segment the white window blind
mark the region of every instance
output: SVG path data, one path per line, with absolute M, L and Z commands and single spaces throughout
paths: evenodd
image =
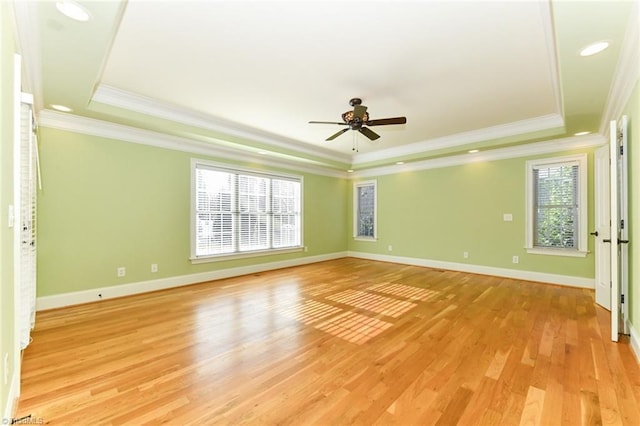
M 230 173 L 201 168 L 196 172 L 196 253 L 201 256 L 231 253 L 235 252 L 235 233 L 233 216 L 234 212 L 235 200 L 236 176 Z
M 192 235 L 192 258 L 217 257 L 242 253 L 261 252 L 301 246 L 302 235 L 301 228 L 301 178 L 295 177 L 272 175 L 242 170 L 232 170 L 195 161 L 193 166 L 194 186 L 194 235 Z
M 270 230 L 269 215 L 270 179 L 255 176 L 239 175 L 238 180 L 239 208 L 239 250 L 243 251 L 267 249 L 270 248 Z
M 300 217 L 299 213 L 301 208 L 300 203 L 300 183 L 288 180 L 272 179 L 272 198 L 273 228 L 272 232 L 273 238 L 273 246 L 279 248 L 300 245 Z
M 539 247 L 564 248 L 577 248 L 578 228 L 579 219 L 578 190 L 579 179 L 578 174 L 579 166 L 575 163 L 544 166 L 538 166 L 533 168 L 534 190 L 534 246 Z

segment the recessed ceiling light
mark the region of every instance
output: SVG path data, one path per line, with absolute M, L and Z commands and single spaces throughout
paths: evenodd
M 575 133 L 574 132 L 574 136 L 581 136 L 586 135 L 592 133 L 589 131 L 584 131 Z
M 468 153 L 476 153 L 480 151 L 477 149 L 471 149 L 473 150 L 469 150 Z
M 56 2 L 56 6 L 59 11 L 66 16 L 77 21 L 84 22 L 88 21 L 90 19 L 90 15 L 88 11 L 82 6 L 76 2 L 72 0 L 60 0 Z
M 49 105 L 54 109 L 58 111 L 65 112 L 71 112 L 72 110 L 72 109 L 63 105 L 53 104 Z
M 346 171 L 348 172 L 346 173 L 352 173 L 355 171 L 351 169 L 350 169 Z
M 609 42 L 607 41 L 600 41 L 595 43 L 594 43 L 587 46 L 580 50 L 580 56 L 590 56 L 598 53 L 601 52 L 609 47 Z
M 397 165 L 401 165 L 406 164 L 402 161 L 400 161 L 396 162 Z
M 265 151 L 258 151 L 257 153 L 261 155 L 265 155 L 268 153 Z

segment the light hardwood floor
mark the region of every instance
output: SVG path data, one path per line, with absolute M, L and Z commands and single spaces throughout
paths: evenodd
M 22 391 L 18 414 L 54 424 L 306 424 L 534 425 L 615 424 L 640 425 L 640 369 L 625 338 L 619 345 L 610 342 L 608 313 L 595 305 L 592 291 L 493 277 L 348 258 L 39 313 L 31 344 L 24 353 Z

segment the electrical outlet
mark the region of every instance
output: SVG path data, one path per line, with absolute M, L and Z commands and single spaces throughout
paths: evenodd
M 469 257 L 469 252 L 465 251 L 464 253 L 463 251 L 463 258 L 468 259 Z
M 153 273 L 157 273 L 158 271 L 158 264 L 151 264 L 151 272 Z
M 388 251 L 392 251 L 393 249 L 392 245 L 388 245 Z
M 306 246 L 304 246 L 304 252 L 308 252 L 308 247 Z
M 117 277 L 124 277 L 126 274 L 126 268 L 124 267 L 118 267 L 117 270 Z
M 519 256 L 513 256 L 512 259 L 512 263 L 517 264 L 519 263 Z

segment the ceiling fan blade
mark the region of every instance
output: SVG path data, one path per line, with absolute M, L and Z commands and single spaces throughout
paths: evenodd
M 371 140 L 375 140 L 379 138 L 380 136 L 371 130 L 365 127 L 359 129 L 359 132 L 363 134 L 368 138 Z
M 388 125 L 401 124 L 405 124 L 406 122 L 406 117 L 393 117 L 395 118 L 390 118 L 380 119 L 370 120 L 366 122 L 367 126 Z
M 358 119 L 363 120 L 366 112 L 367 111 L 367 107 L 362 105 L 355 105 L 353 115 L 354 115 L 354 119 Z
M 342 122 L 337 122 L 319 121 L 309 121 L 309 123 L 314 124 L 330 124 L 343 125 L 347 125 L 346 123 Z
M 325 140 L 328 141 L 332 140 L 336 138 L 344 133 L 349 130 L 349 128 L 345 128 L 334 134 Z

